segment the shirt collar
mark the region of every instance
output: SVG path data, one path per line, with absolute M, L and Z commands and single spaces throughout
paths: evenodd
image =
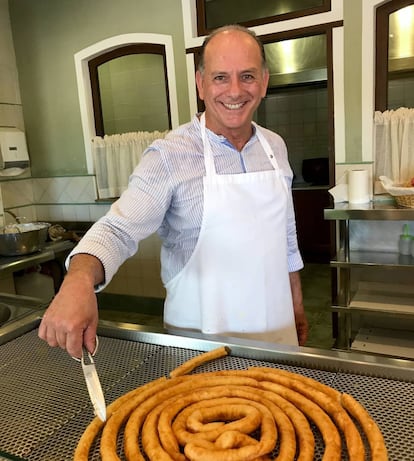
M 223 135 L 219 135 L 215 133 L 208 128 L 206 126 L 206 130 L 208 134 L 208 136 L 212 142 L 221 143 L 233 148 L 234 148 L 233 144 L 229 142 L 227 138 Z M 252 135 L 244 147 L 248 146 L 249 145 L 257 139 L 257 134 L 256 136 L 257 128 L 252 122 Z M 200 127 L 200 120 L 199 118 L 202 113 L 200 111 L 195 117 Z M 213 155 L 215 155 L 214 152 L 213 150 Z

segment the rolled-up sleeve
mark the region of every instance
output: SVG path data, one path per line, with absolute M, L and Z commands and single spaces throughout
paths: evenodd
M 68 267 L 71 257 L 77 254 L 89 254 L 99 259 L 104 269 L 105 278 L 104 282 L 96 287 L 96 291 L 100 291 L 105 288 L 123 263 L 138 251 L 139 242 L 156 232 L 163 220 L 171 198 L 171 190 L 166 186 L 169 184 L 168 173 L 165 168 L 158 152 L 152 150 L 151 155 L 145 155 L 138 166 L 130 177 L 129 186 L 119 199 L 113 203 L 107 214 L 101 218 L 92 226 L 66 259 L 66 267 Z

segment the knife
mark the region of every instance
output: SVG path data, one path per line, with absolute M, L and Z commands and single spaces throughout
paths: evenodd
M 93 357 L 97 351 L 98 345 L 98 338 L 96 338 L 96 347 L 93 355 L 83 346 L 83 351 L 82 358 L 80 359 L 74 357 L 76 360 L 81 362 L 82 368 L 88 391 L 94 410 L 95 415 L 102 421 L 106 422 L 106 404 L 98 374 L 95 365 Z

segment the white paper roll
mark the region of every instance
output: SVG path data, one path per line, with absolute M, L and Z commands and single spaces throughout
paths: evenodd
M 349 203 L 356 204 L 368 203 L 370 201 L 369 178 L 367 170 L 359 169 L 354 170 L 350 170 L 348 173 L 348 199 Z

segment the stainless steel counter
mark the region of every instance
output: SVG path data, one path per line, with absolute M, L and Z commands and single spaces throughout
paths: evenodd
M 0 270 L 4 273 L 11 273 L 55 259 L 60 254 L 71 250 L 75 245 L 72 241 L 64 240 L 66 241 L 47 242 L 44 248 L 37 252 L 28 255 L 8 257 L 0 256 Z
M 348 203 L 336 203 L 334 208 L 324 210 L 324 217 L 328 220 L 359 220 L 357 219 L 366 220 L 414 220 L 414 209 L 410 208 L 400 208 L 392 202 L 374 202 L 376 201 L 365 204 L 352 205 Z
M 0 271 L 3 273 L 14 273 L 27 268 L 35 266 L 39 264 L 58 259 L 61 261 L 58 263 L 63 265 L 63 259 L 75 245 L 72 241 L 58 241 L 56 242 L 48 242 L 42 250 L 28 255 L 11 257 L 4 257 L 0 256 Z M 29 296 L 25 296 L 7 293 L 0 293 L 0 332 L 7 325 L 35 311 L 46 307 L 44 300 Z
M 170 370 L 202 351 L 206 351 L 224 344 L 230 346 L 231 354 L 225 359 L 205 365 L 198 371 L 213 371 L 219 369 L 245 369 L 250 366 L 260 366 L 282 368 L 312 377 L 341 391 L 350 393 L 366 407 L 383 432 L 389 452 L 389 460 L 412 460 L 414 456 L 414 440 L 412 436 L 412 416 L 414 412 L 414 361 L 367 356 L 362 354 L 283 346 L 228 338 L 207 338 L 197 334 L 182 336 L 178 332 L 167 334 L 163 331 L 145 331 L 141 326 L 101 322 L 98 329 L 100 337 L 100 351 L 95 358 L 107 402 L 111 402 L 132 389 L 161 376 L 167 376 Z M 0 377 L 0 386 L 3 397 L 0 401 L 0 419 L 2 423 L 2 438 L 0 450 L 7 459 L 23 458 L 28 461 L 60 461 L 73 459 L 73 451 L 81 435 L 94 416 L 79 364 L 58 348 L 51 349 L 37 337 L 38 316 L 27 316 L 8 337 L 0 336 L 0 361 L 3 371 Z M 323 442 L 317 437 L 315 461 L 323 458 Z M 100 460 L 99 448 L 96 444 L 89 456 L 89 460 Z M 120 459 L 125 460 L 121 448 Z
M 42 300 L 37 298 L 26 296 L 4 293 L 0 293 L 0 339 L 2 336 L 2 332 L 7 330 L 8 326 L 26 316 L 35 312 L 42 312 L 48 305 Z M 13 325 L 11 329 L 12 331 L 15 327 Z

